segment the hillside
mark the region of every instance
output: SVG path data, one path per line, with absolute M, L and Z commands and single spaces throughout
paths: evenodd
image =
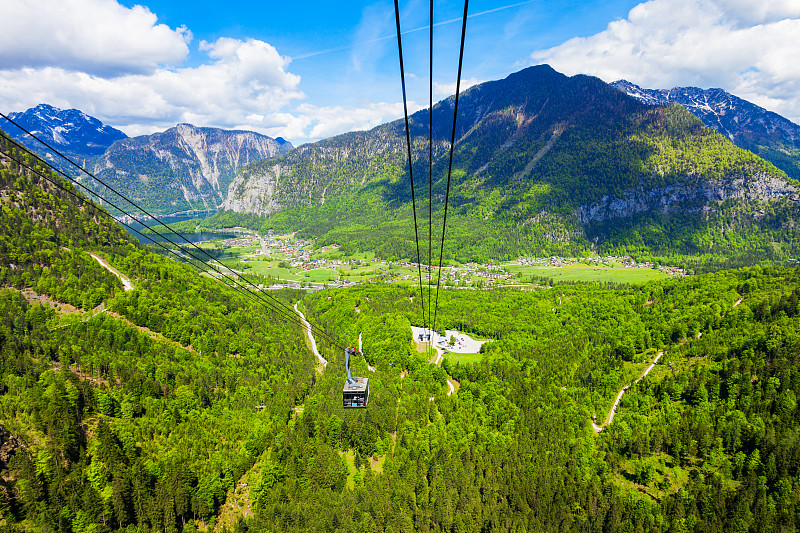
M 800 126 L 781 116 L 718 88 L 705 90 L 694 87 L 678 87 L 671 89 L 645 89 L 625 80 L 620 80 L 610 84 L 628 95 L 648 105 L 665 105 L 671 103 L 677 103 L 699 118 L 706 125 L 728 138 L 738 146 L 751 151 L 774 164 L 795 179 L 800 178 Z
M 0 131 L 0 345 L 0 530 L 105 531 L 136 524 L 144 530 L 182 530 L 188 519 L 206 520 L 216 516 L 225 496 L 263 450 L 264 440 L 303 398 L 314 373 L 314 357 L 304 346 L 299 328 L 283 322 L 247 297 L 172 261 L 149 252 L 74 189 L 9 142 Z M 134 289 L 128 291 L 90 252 L 130 279 Z
M 441 302 L 441 323 L 493 341 L 467 362 L 453 353 L 438 367 L 411 341 L 410 326 L 422 320 L 411 289 L 377 285 L 309 294 L 287 293 L 311 319 L 349 346 L 363 336 L 365 359 L 354 360 L 355 374 L 370 377 L 370 407 L 344 410 L 340 391 L 345 374 L 341 354 L 320 342 L 329 364 L 318 368 L 298 329 L 216 281 L 145 250 L 65 184 L 0 137 L 0 293 L 0 528 L 6 531 L 108 532 L 113 531 L 467 531 L 788 531 L 796 526 L 800 444 L 797 439 L 800 327 L 800 277 L 795 270 L 760 267 L 624 287 L 575 286 L 535 291 L 444 291 Z M 597 434 L 591 418 L 603 419 L 619 390 L 629 386 L 612 424 Z M 130 291 L 88 254 L 102 256 L 133 284 Z M 659 362 L 644 380 L 633 382 L 658 356 Z
M 462 260 L 510 257 L 525 253 L 562 255 L 585 252 L 619 250 L 660 254 L 709 252 L 738 253 L 736 241 L 749 241 L 748 247 L 762 248 L 766 243 L 792 241 L 784 231 L 792 219 L 798 197 L 796 186 L 775 166 L 732 144 L 679 106 L 651 107 L 630 98 L 598 79 L 582 75 L 567 77 L 546 66 L 531 67 L 502 79 L 469 88 L 460 99 L 447 253 Z M 297 231 L 350 246 L 376 250 L 380 255 L 413 257 L 413 233 L 402 120 L 362 132 L 352 132 L 298 148 L 282 157 L 265 160 L 243 169 L 231 183 L 223 211 L 268 217 L 263 227 Z M 434 209 L 440 218 L 446 183 L 448 141 L 453 102 L 452 96 L 434 106 Z M 427 111 L 420 111 L 411 117 L 417 187 L 427 186 L 427 149 Z M 216 221 L 237 220 L 224 212 L 217 215 Z M 719 227 L 726 228 L 725 237 L 718 237 Z M 422 217 L 427 219 L 427 207 L 421 206 Z

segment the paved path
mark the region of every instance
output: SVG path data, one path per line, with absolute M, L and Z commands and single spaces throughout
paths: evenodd
M 92 252 L 87 252 L 102 266 L 107 270 L 119 278 L 123 285 L 125 291 L 129 291 L 134 289 L 134 287 L 130 280 L 119 272 L 114 268 L 104 259 L 98 255 Z
M 317 357 L 319 362 L 324 366 L 328 365 L 328 361 L 322 357 L 318 350 L 316 342 L 311 330 L 311 325 L 306 319 L 304 315 L 298 308 L 296 302 L 293 307 L 300 317 L 306 329 L 307 334 L 310 342 L 313 354 Z
M 612 423 L 619 404 L 625 392 L 629 387 L 629 385 L 625 385 L 619 392 L 609 414 L 606 422 L 600 426 L 593 421 L 592 424 L 595 432 L 599 433 L 607 426 Z M 654 368 L 660 358 L 663 354 L 663 352 L 659 352 L 651 365 L 645 370 L 641 376 L 634 381 L 634 383 L 638 383 L 642 379 Z

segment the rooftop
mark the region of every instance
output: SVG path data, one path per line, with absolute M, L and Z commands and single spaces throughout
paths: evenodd
M 369 378 L 353 377 L 353 382 L 348 382 L 346 379 L 343 389 L 344 392 L 350 391 L 355 392 L 360 391 L 364 391 L 367 389 Z

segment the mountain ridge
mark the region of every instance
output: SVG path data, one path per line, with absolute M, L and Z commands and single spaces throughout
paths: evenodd
M 62 110 L 47 104 L 40 104 L 23 112 L 9 114 L 10 118 L 51 146 L 144 206 L 149 211 L 162 215 L 199 209 L 215 211 L 224 199 L 230 178 L 239 167 L 263 158 L 282 154 L 293 148 L 291 143 L 280 137 L 276 139 L 247 130 L 227 130 L 181 123 L 162 132 L 130 138 L 124 133 L 77 109 Z M 11 136 L 51 161 L 55 161 L 55 154 L 10 123 L 7 128 Z M 109 191 L 98 182 L 83 175 L 72 167 L 66 165 L 63 169 L 103 196 Z
M 786 172 L 791 178 L 800 179 L 800 126 L 782 116 L 718 88 L 703 89 L 695 87 L 677 87 L 670 89 L 646 89 L 625 80 L 618 80 L 609 85 L 648 105 L 665 105 L 673 102 L 679 104 L 701 120 L 708 126 L 724 135 L 738 146 L 751 151 L 768 160 Z
M 152 213 L 165 214 L 190 210 L 215 210 L 224 199 L 230 180 L 238 168 L 261 159 L 285 153 L 293 147 L 288 141 L 281 142 L 264 135 L 249 131 L 202 127 L 181 123 L 163 132 L 121 140 L 111 145 L 96 161 L 93 169 L 96 176 L 112 184 L 146 205 Z
M 450 249 L 461 259 L 514 256 L 523 253 L 570 253 L 621 246 L 650 249 L 649 237 L 621 238 L 608 224 L 650 217 L 641 224 L 663 228 L 673 218 L 690 217 L 694 233 L 708 232 L 709 222 L 728 203 L 747 204 L 746 211 L 778 202 L 785 211 L 780 217 L 790 216 L 797 201 L 796 184 L 772 164 L 732 144 L 679 105 L 647 106 L 597 78 L 583 75 L 567 77 L 548 66 L 534 66 L 498 80 L 471 87 L 461 95 L 454 156 L 448 236 L 452 237 Z M 264 160 L 243 169 L 232 182 L 219 220 L 229 211 L 267 217 L 264 226 L 293 232 L 300 229 L 327 242 L 350 242 L 367 249 L 384 249 L 389 256 L 400 252 L 411 258 L 412 223 L 403 122 L 394 121 L 365 132 L 351 132 L 301 147 L 281 157 Z M 453 100 L 452 96 L 434 105 L 433 191 L 435 216 L 440 218 L 447 179 L 447 157 Z M 427 143 L 427 109 L 410 116 L 415 186 L 427 188 Z M 678 250 L 694 250 L 707 237 L 674 235 Z
M 46 104 L 40 104 L 23 112 L 12 112 L 7 116 L 52 146 L 71 155 L 84 159 L 90 159 L 101 154 L 116 141 L 127 138 L 126 134 L 77 109 L 62 109 Z M 5 129 L 11 137 L 37 150 L 41 147 L 25 133 L 11 123 Z

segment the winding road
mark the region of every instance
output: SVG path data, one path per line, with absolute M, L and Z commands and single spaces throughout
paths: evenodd
M 609 413 L 607 421 L 601 425 L 597 425 L 593 419 L 592 424 L 595 432 L 599 433 L 607 426 L 612 423 L 619 404 L 625 392 L 629 387 L 631 385 L 626 385 L 620 390 L 612 407 Z M 637 383 L 647 375 L 654 367 L 663 354 L 663 352 L 659 352 L 651 365 L 645 370 L 641 376 L 633 382 Z

